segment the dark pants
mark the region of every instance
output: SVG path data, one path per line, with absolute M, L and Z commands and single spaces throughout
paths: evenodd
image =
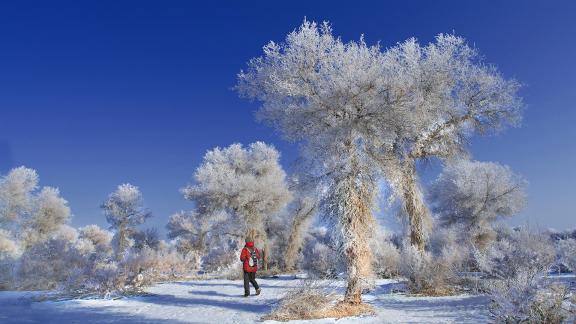
M 256 279 L 256 273 L 254 272 L 248 272 L 244 271 L 243 280 L 244 278 L 244 285 L 245 295 L 249 295 L 250 294 L 250 290 L 249 283 L 251 283 L 256 290 L 260 288 L 259 287 L 255 279 Z

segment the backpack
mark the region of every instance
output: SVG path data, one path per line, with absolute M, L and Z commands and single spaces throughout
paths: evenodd
M 250 254 L 250 257 L 248 261 L 248 265 L 251 267 L 257 266 L 257 257 L 256 250 L 251 250 L 253 251 L 248 250 Z

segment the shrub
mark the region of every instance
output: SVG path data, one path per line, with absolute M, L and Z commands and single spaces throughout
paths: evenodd
M 569 311 L 564 304 L 569 303 L 567 287 L 552 284 L 546 277 L 547 272 L 555 259 L 555 251 L 547 236 L 540 233 L 536 233 L 525 228 L 519 228 L 509 232 L 499 233 L 499 240 L 484 251 L 475 253 L 480 268 L 486 278 L 484 282 L 484 288 L 488 293 L 492 300 L 490 309 L 496 321 L 506 323 L 560 323 L 570 316 Z
M 556 246 L 559 262 L 568 268 L 571 272 L 576 272 L 576 239 L 569 239 L 561 240 L 557 242 L 557 248 Z
M 376 275 L 381 278 L 390 278 L 398 276 L 399 273 L 400 253 L 399 249 L 393 244 L 389 237 L 384 231 L 380 230 L 371 241 L 371 248 L 373 256 L 373 268 Z
M 433 296 L 439 296 L 452 294 L 458 279 L 456 269 L 458 265 L 457 259 L 451 254 L 446 251 L 446 253 L 436 257 L 431 252 L 420 252 L 414 247 L 409 245 L 404 248 L 400 258 L 400 272 L 408 281 L 408 288 L 412 293 Z
M 313 319 L 323 318 L 328 309 L 336 302 L 336 295 L 328 289 L 328 285 L 322 283 L 318 281 L 310 280 L 302 280 L 300 287 L 292 289 L 282 297 L 277 307 L 271 313 L 263 318 L 263 320 L 274 320 L 281 321 Z
M 451 294 L 460 289 L 463 279 L 460 274 L 467 262 L 469 254 L 469 245 L 462 243 L 458 234 L 455 228 L 436 228 L 433 234 L 430 238 L 429 246 L 429 250 L 424 252 L 419 251 L 408 244 L 404 244 L 404 248 L 400 257 L 400 273 L 408 279 L 408 287 L 411 293 L 435 296 Z

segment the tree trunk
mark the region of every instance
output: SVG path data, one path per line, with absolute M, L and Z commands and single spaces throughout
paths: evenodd
M 312 215 L 314 215 L 316 208 L 316 204 L 309 198 L 303 198 L 299 201 L 299 205 L 297 209 L 292 223 L 291 230 L 287 243 L 286 250 L 284 256 L 284 270 L 289 271 L 295 270 L 296 265 L 296 261 L 301 250 L 304 240 L 304 238 L 302 234 L 307 228 Z
M 266 271 L 268 270 L 268 244 L 265 242 L 262 249 L 262 262 L 263 270 Z
M 362 181 L 360 172 L 347 176 L 336 189 L 336 196 L 340 211 L 339 219 L 343 232 L 343 245 L 346 261 L 348 280 L 348 284 L 345 295 L 344 302 L 354 304 L 360 304 L 362 301 L 362 290 L 372 278 L 372 254 L 368 243 L 375 223 L 371 210 L 374 197 L 374 186 L 367 185 L 366 180 Z
M 402 169 L 402 175 L 401 179 L 402 195 L 404 211 L 408 218 L 410 237 L 410 241 L 412 245 L 422 252 L 424 251 L 429 232 L 431 231 L 432 221 L 430 211 L 424 202 L 422 193 L 418 183 L 418 179 L 414 161 L 404 162 Z
M 118 247 L 116 253 L 116 261 L 120 262 L 121 261 L 123 260 L 124 254 L 127 248 L 128 244 L 127 231 L 128 231 L 127 226 L 126 224 L 122 223 L 118 226 L 118 239 L 117 243 Z

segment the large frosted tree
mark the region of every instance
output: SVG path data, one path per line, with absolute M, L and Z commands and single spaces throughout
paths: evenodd
M 126 252 L 130 246 L 131 236 L 137 232 L 137 226 L 142 224 L 152 215 L 144 206 L 143 198 L 139 188 L 130 184 L 120 184 L 113 193 L 111 193 L 101 207 L 106 217 L 106 219 L 114 233 L 113 244 L 116 260 L 121 261 L 124 257 Z
M 240 144 L 234 144 L 225 148 L 216 148 L 207 152 L 201 165 L 194 174 L 194 184 L 182 189 L 186 198 L 195 202 L 198 214 L 202 217 L 221 217 L 222 212 L 230 216 L 229 224 L 222 232 L 232 236 L 240 243 L 246 236 L 263 243 L 265 267 L 268 256 L 268 237 L 266 231 L 266 224 L 268 219 L 287 205 L 291 198 L 291 194 L 286 183 L 286 175 L 279 163 L 279 152 L 273 147 L 261 142 L 255 142 L 245 148 Z
M 434 43 L 421 47 L 414 38 L 384 51 L 378 45 L 368 46 L 363 39 L 346 43 L 333 35 L 329 25 L 305 21 L 300 28 L 289 34 L 284 43 L 271 42 L 264 46 L 264 55 L 250 60 L 247 70 L 240 73 L 237 88 L 241 95 L 259 100 L 262 104 L 257 117 L 277 128 L 288 139 L 302 143 L 304 156 L 323 196 L 322 210 L 338 221 L 343 235 L 343 251 L 347 258 L 348 284 L 345 301 L 359 304 L 364 281 L 372 274 L 369 240 L 375 222 L 372 212 L 377 194 L 377 179 L 383 177 L 389 181 L 397 196 L 402 201 L 409 225 L 412 244 L 423 250 L 430 216 L 419 189 L 416 171 L 416 160 L 434 157 L 447 159 L 464 154 L 465 139 L 475 131 L 484 133 L 517 120 L 519 101 L 515 96 L 517 83 L 502 79 L 494 68 L 478 63 L 475 51 L 466 45 L 463 39 L 450 35 L 439 35 Z

